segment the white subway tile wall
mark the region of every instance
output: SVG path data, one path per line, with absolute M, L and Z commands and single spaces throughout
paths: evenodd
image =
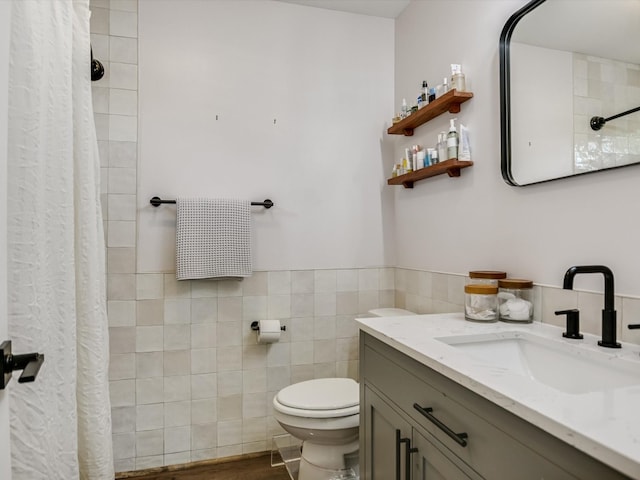
M 95 117 L 102 167 L 102 196 L 107 246 L 107 289 L 111 355 L 110 380 L 115 467 L 120 472 L 268 450 L 271 436 L 283 432 L 272 416 L 272 399 L 278 390 L 295 382 L 330 376 L 358 378 L 358 332 L 354 319 L 372 308 L 397 306 L 421 313 L 462 311 L 464 276 L 398 268 L 376 268 L 259 272 L 241 281 L 177 281 L 174 274 L 137 273 L 136 268 L 137 86 L 137 0 L 92 0 L 91 37 L 94 55 L 106 66 L 105 78 L 93 83 Z M 588 320 L 601 306 L 597 295 L 536 287 L 537 319 L 556 320 L 552 310 L 578 306 L 585 311 L 583 329 L 599 333 L 597 322 Z M 279 318 L 287 328 L 278 344 L 258 345 L 250 324 L 253 320 Z M 640 322 L 640 299 L 616 298 L 621 326 Z M 640 330 L 621 330 L 620 339 L 640 343 Z
M 336 271 L 260 272 L 246 280 L 176 282 L 173 274 L 110 274 L 113 280 L 109 302 L 111 342 L 111 369 L 114 433 L 114 442 L 127 442 L 117 447 L 117 469 L 169 464 L 180 459 L 187 461 L 265 450 L 271 434 L 282 432 L 271 416 L 271 400 L 278 390 L 294 382 L 318 377 L 339 375 L 357 378 L 358 349 L 355 316 L 367 312 L 358 308 L 359 303 L 374 307 L 393 306 L 393 302 L 379 303 L 379 284 L 384 277 L 387 298 L 393 299 L 393 269 L 341 270 L 342 288 L 349 286 L 357 290 L 336 292 Z M 249 322 L 262 318 L 279 318 L 287 328 L 278 344 L 258 345 Z M 115 258 L 132 255 L 128 250 L 115 252 L 112 263 L 118 264 Z M 316 292 L 314 285 L 321 285 L 323 292 Z M 311 293 L 292 293 L 297 288 Z M 368 290 L 357 291 L 361 284 Z
M 443 313 L 464 311 L 464 302 L 463 293 L 465 279 L 465 275 L 448 274 L 396 268 L 395 272 L 396 278 L 395 306 L 419 313 Z M 534 285 L 534 320 L 565 327 L 565 316 L 556 316 L 554 311 L 575 308 L 581 311 L 581 331 L 597 335 L 601 335 L 601 313 L 604 302 L 603 294 L 582 291 L 568 290 L 556 287 Z M 617 295 L 615 299 L 615 308 L 617 312 L 617 324 L 618 340 L 640 345 L 640 330 L 628 330 L 628 324 L 640 324 L 640 299 Z M 415 279 L 418 279 L 418 293 L 408 293 L 415 292 Z
M 576 173 L 620 166 L 640 162 L 640 140 L 636 133 L 640 127 L 640 122 L 637 115 L 628 116 L 617 119 L 598 132 L 590 128 L 590 119 L 594 116 L 609 117 L 637 106 L 640 102 L 640 66 L 609 59 L 573 53 L 574 101 L 574 168 Z

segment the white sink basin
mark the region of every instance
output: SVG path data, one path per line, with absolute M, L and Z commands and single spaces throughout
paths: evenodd
M 616 354 L 607 352 L 586 348 L 577 343 L 552 340 L 524 332 L 512 331 L 499 333 L 455 336 L 436 338 L 481 362 L 502 369 L 506 369 L 512 372 L 566 393 L 577 394 L 609 390 L 626 386 L 640 385 L 640 362 L 633 362 L 620 358 Z

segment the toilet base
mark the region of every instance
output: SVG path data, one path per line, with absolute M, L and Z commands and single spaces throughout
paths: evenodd
M 358 470 L 358 457 L 359 441 L 355 440 L 346 444 L 338 445 L 318 445 L 307 440 L 303 442 L 298 479 L 299 480 L 328 480 L 335 477 L 340 472 L 346 472 L 352 469 L 357 476 Z

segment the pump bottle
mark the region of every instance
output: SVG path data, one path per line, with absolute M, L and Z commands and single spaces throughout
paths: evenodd
M 457 159 L 458 152 L 459 138 L 455 125 L 455 118 L 450 120 L 450 128 L 448 133 L 446 142 L 447 144 L 447 159 Z

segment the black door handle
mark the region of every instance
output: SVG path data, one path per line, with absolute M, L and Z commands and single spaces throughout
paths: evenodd
M 12 377 L 12 372 L 18 370 L 23 370 L 18 380 L 19 383 L 34 382 L 45 359 L 44 354 L 36 353 L 13 355 L 11 341 L 5 341 L 0 344 L 0 390 L 4 389 Z
M 44 354 L 34 353 L 29 354 L 17 355 L 13 356 L 13 370 L 23 370 L 18 380 L 19 383 L 34 382 L 44 361 Z
M 400 480 L 401 467 L 400 456 L 401 444 L 403 440 L 401 437 L 401 433 L 400 429 L 396 429 L 396 443 L 395 448 L 396 446 L 395 465 L 395 480 Z
M 400 443 L 405 443 L 405 480 L 411 480 L 411 454 L 418 452 L 418 448 L 411 448 L 411 438 L 403 438 L 399 439 Z
M 405 480 L 410 480 L 411 476 L 411 454 L 416 453 L 419 449 L 411 447 L 411 438 L 401 438 L 401 431 L 398 429 L 396 429 L 396 456 L 395 460 L 396 474 L 396 480 L 400 480 L 401 467 L 400 456 L 401 444 L 405 443 Z

